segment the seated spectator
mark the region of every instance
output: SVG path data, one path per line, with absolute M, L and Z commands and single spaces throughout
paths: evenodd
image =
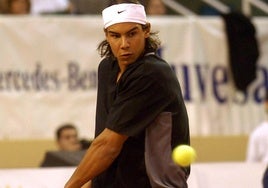
M 263 175 L 262 184 L 263 182 L 263 188 L 268 188 L 268 123 L 267 116 L 264 121 L 257 126 L 250 135 L 248 145 L 246 159 L 249 162 L 261 162 L 267 165 L 266 170 Z M 264 107 L 267 114 L 268 112 L 268 91 L 266 91 L 266 96 L 264 104 Z
M 79 140 L 77 128 L 74 125 L 70 124 L 65 124 L 61 126 L 56 130 L 56 142 L 58 147 L 58 151 L 50 151 L 46 152 L 45 156 L 40 166 L 43 167 L 67 166 L 76 166 L 80 161 L 84 155 L 91 142 L 84 139 L 80 140 Z
M 20 15 L 29 14 L 31 9 L 31 4 L 30 0 L 1 0 L 0 3 L 0 10 L 1 14 L 5 14 Z
M 138 0 L 138 2 L 144 6 L 146 10 L 147 15 L 164 15 L 168 14 L 168 10 L 166 6 L 165 5 L 162 0 Z M 109 6 L 119 3 L 126 2 L 126 0 L 110 0 L 110 2 Z M 128 2 L 132 2 L 131 0 Z
M 32 6 L 31 13 L 35 15 L 46 14 L 70 14 L 73 12 L 73 8 L 72 3 L 68 0 L 31 0 L 32 2 Z
M 249 162 L 262 162 L 268 164 L 268 121 L 266 117 L 253 131 L 250 135 L 249 138 L 247 152 L 246 160 Z M 266 95 L 266 98 L 264 102 L 264 109 L 268 114 L 268 92 Z
M 166 15 L 167 13 L 167 9 L 163 2 L 161 1 L 163 0 L 146 0 L 145 3 L 146 13 L 149 15 Z
M 56 134 L 56 139 L 59 150 L 64 151 L 77 151 L 81 149 L 81 145 L 79 140 L 78 137 L 78 132 L 75 126 L 71 124 L 64 124 L 57 129 Z

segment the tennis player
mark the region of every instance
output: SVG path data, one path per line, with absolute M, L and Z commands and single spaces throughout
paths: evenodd
M 64 188 L 79 188 L 89 181 L 87 187 L 99 188 L 187 188 L 187 179 L 190 172 L 190 167 L 180 167 L 173 162 L 171 156 L 172 149 L 179 144 L 189 144 L 189 132 L 188 117 L 181 91 L 180 85 L 174 72 L 167 62 L 156 55 L 156 51 L 160 44 L 156 33 L 151 32 L 151 27 L 147 20 L 144 7 L 136 2 L 128 2 L 113 5 L 103 10 L 104 31 L 106 39 L 100 43 L 98 50 L 103 58 L 99 65 L 98 74 L 98 88 L 96 118 L 96 136 L 84 157 L 66 184 Z

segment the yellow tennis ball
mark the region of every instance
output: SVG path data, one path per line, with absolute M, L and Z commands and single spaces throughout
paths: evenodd
M 196 152 L 193 147 L 192 147 L 188 145 L 180 145 L 176 147 L 175 147 L 172 152 L 172 158 L 175 163 L 179 165 L 184 167 L 188 166 L 195 161 L 196 157 Z

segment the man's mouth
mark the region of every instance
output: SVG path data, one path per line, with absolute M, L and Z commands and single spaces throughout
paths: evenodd
M 133 54 L 129 53 L 124 54 L 120 55 L 121 58 L 128 58 Z

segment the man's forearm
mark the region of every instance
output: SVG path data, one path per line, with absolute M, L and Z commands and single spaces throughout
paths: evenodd
M 113 141 L 113 138 L 111 139 L 106 139 L 114 136 L 112 135 L 114 134 L 109 131 L 106 130 L 98 137 L 94 140 L 85 155 L 75 171 L 67 183 L 66 182 L 65 188 L 75 188 L 80 187 L 90 180 L 92 179 L 102 172 L 107 169 L 118 155 L 120 152 L 123 144 L 126 138 L 125 136 L 124 136 L 118 140 L 117 136 L 115 141 Z

